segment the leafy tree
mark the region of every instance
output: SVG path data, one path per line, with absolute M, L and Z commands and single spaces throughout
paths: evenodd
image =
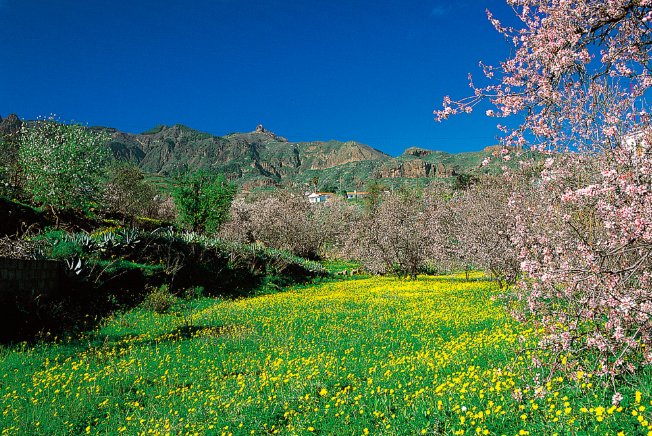
M 218 231 L 222 223 L 228 219 L 230 207 L 236 193 L 236 188 L 234 184 L 227 182 L 226 178 L 222 175 L 213 174 L 201 170 L 184 174 L 177 179 L 172 194 L 178 214 L 178 220 L 180 224 L 194 231 L 213 233 Z
M 313 176 L 310 181 L 311 186 L 312 184 L 313 190 L 317 191 L 318 188 L 319 178 L 318 176 Z
M 146 180 L 144 172 L 136 166 L 132 164 L 121 163 L 116 165 L 111 168 L 108 185 L 105 195 L 105 202 L 109 210 L 120 213 L 128 218 L 134 218 L 140 216 L 147 216 L 151 214 L 155 208 L 155 198 L 157 193 L 155 187 Z
M 91 130 L 81 125 L 60 123 L 50 118 L 38 121 L 30 127 L 24 127 L 20 138 L 19 159 L 26 192 L 34 202 L 49 207 L 54 211 L 68 209 L 88 209 L 100 199 L 103 188 L 103 172 L 111 154 L 106 144 L 109 138 L 106 134 Z
M 374 179 L 370 179 L 366 185 L 366 190 L 367 194 L 364 198 L 364 205 L 366 210 L 374 210 L 382 202 L 382 198 L 384 194 L 388 189 L 386 185 L 379 181 Z

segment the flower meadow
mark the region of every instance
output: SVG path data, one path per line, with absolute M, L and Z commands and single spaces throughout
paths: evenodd
M 513 320 L 497 299 L 498 287 L 478 274 L 469 281 L 460 276 L 426 277 L 410 280 L 381 277 L 314 284 L 274 294 L 236 300 L 203 299 L 179 302 L 169 313 L 159 314 L 139 308 L 112 316 L 93 332 L 32 346 L 24 345 L 1 349 L 0 424 L 3 434 L 362 434 L 613 434 L 652 434 L 652 385 L 649 371 L 617 380 L 619 395 L 614 399 L 614 386 L 595 375 L 577 370 L 548 374 L 546 368 L 533 367 L 532 356 L 538 332 Z

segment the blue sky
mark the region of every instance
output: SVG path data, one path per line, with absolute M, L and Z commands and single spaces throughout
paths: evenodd
M 513 12 L 500 0 L 329 1 L 235 0 L 154 1 L 92 0 L 0 0 L 0 117 L 12 113 L 28 119 L 55 113 L 63 120 L 109 126 L 137 134 L 158 124 L 180 123 L 218 135 L 253 130 L 258 123 L 291 140 L 358 140 L 395 156 L 411 145 L 453 152 L 476 150 L 496 142 L 496 121 L 485 116 L 483 110 L 439 124 L 433 120 L 432 110 L 441 107 L 442 96 L 462 97 L 469 94 L 467 74 L 480 78 L 479 60 L 493 64 L 509 56 L 509 46 L 493 29 L 484 14 L 487 7 L 499 17 L 511 18 Z

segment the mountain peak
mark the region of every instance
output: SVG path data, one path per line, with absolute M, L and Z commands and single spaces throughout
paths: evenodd
M 253 134 L 258 134 L 267 136 L 276 141 L 283 142 L 289 142 L 286 138 L 279 136 L 272 132 L 266 129 L 265 128 L 262 124 L 258 124 L 255 129 L 255 130 L 250 133 Z

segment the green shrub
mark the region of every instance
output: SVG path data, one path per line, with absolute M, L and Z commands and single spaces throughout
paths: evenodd
M 237 190 L 235 185 L 228 182 L 224 176 L 208 173 L 200 170 L 196 172 L 185 174 L 177 179 L 172 194 L 178 213 L 178 220 L 181 225 L 193 231 L 200 231 L 210 233 L 217 233 L 222 223 L 228 219 L 230 207 Z
M 156 288 L 146 296 L 142 303 L 142 307 L 160 314 L 167 313 L 170 309 L 177 301 L 177 297 L 170 292 L 168 285 L 161 285 L 160 287 Z
M 139 216 L 148 216 L 152 214 L 155 209 L 155 198 L 157 193 L 155 187 L 147 180 L 143 171 L 133 164 L 129 163 L 119 163 L 111 167 L 107 189 L 104 197 L 105 203 L 109 211 L 121 214 L 125 221 L 137 222 Z
M 206 296 L 206 291 L 204 287 L 202 286 L 195 286 L 189 288 L 185 290 L 183 296 L 187 299 L 196 299 L 201 298 Z
M 70 234 L 62 230 L 48 229 L 34 239 L 42 244 L 40 249 L 40 253 L 43 257 L 51 259 L 60 260 L 69 259 L 73 257 L 81 257 L 84 252 L 84 245 Z

